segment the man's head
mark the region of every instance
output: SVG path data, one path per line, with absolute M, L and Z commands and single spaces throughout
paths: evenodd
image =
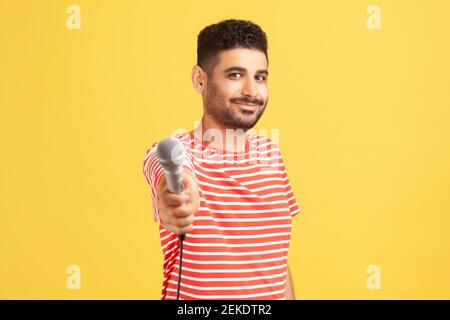
M 227 20 L 211 25 L 203 29 L 198 35 L 197 64 L 192 71 L 192 79 L 196 90 L 202 94 L 205 112 L 203 116 L 225 128 L 247 130 L 252 128 L 263 114 L 268 100 L 268 72 L 267 39 L 265 34 L 260 27 L 249 21 L 239 20 Z

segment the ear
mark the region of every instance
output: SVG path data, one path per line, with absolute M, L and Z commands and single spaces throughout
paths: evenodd
M 204 91 L 206 84 L 207 77 L 206 72 L 204 72 L 200 66 L 196 65 L 192 68 L 192 70 L 191 75 L 194 88 L 198 93 L 202 93 Z

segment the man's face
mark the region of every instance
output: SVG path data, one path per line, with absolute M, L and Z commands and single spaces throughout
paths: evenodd
M 238 48 L 226 50 L 220 53 L 218 57 L 218 64 L 213 68 L 212 77 L 208 79 L 204 96 L 205 112 L 218 123 L 228 129 L 237 129 L 241 128 L 245 131 L 250 129 L 256 124 L 263 113 L 268 101 L 268 81 L 267 60 L 265 54 L 259 50 L 251 49 Z

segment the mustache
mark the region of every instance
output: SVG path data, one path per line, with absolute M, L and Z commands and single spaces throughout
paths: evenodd
M 251 100 L 247 98 L 243 97 L 241 98 L 234 98 L 229 100 L 234 103 L 238 103 L 255 104 L 261 106 L 264 104 L 264 101 L 258 100 L 260 99 Z

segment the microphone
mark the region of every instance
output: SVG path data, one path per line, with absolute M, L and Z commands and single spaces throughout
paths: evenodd
M 164 169 L 166 181 L 170 192 L 173 193 L 179 194 L 183 192 L 183 184 L 182 186 L 183 174 L 182 165 L 185 159 L 184 147 L 180 141 L 174 138 L 168 137 L 157 144 L 156 156 L 159 162 Z M 180 243 L 180 261 L 177 294 L 176 300 L 179 300 L 180 281 L 181 279 L 182 262 L 183 242 L 186 235 L 182 234 L 178 236 Z
M 182 182 L 183 177 L 182 173 L 182 166 L 184 159 L 184 148 L 182 144 L 179 140 L 170 137 L 161 141 L 157 146 L 156 155 L 159 162 L 165 171 L 165 176 L 168 186 L 169 191 L 172 193 L 182 193 L 183 189 Z

